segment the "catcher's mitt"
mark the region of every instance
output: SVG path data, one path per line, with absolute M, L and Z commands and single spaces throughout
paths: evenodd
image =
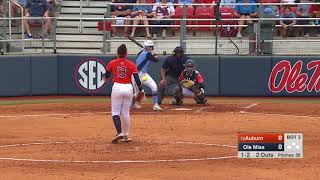
M 144 90 L 140 91 L 137 95 L 136 100 L 137 102 L 141 102 L 141 100 L 146 98 Z
M 180 84 L 182 87 L 190 89 L 191 88 L 194 86 L 194 82 L 190 80 L 183 80 L 179 82 L 181 83 Z

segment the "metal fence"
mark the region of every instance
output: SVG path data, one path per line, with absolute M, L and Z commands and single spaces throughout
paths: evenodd
M 239 18 L 224 18 L 224 14 L 218 14 L 219 10 L 219 4 L 209 4 L 214 7 L 214 18 L 207 18 L 187 17 L 187 4 L 172 4 L 183 7 L 183 14 L 180 18 L 162 19 L 165 21 L 172 21 L 171 25 L 164 26 L 170 28 L 169 37 L 164 39 L 158 38 L 154 40 L 155 52 L 159 54 L 170 54 L 175 46 L 183 46 L 188 54 L 213 55 L 218 55 L 222 54 L 227 55 L 268 55 L 272 54 L 281 55 L 320 55 L 320 39 L 316 37 L 312 38 L 307 38 L 303 36 L 297 37 L 290 37 L 285 39 L 279 36 L 279 30 L 283 27 L 277 23 L 280 19 L 279 17 L 263 17 L 263 7 L 267 5 L 289 5 L 284 3 L 254 3 L 246 4 L 242 3 L 241 5 L 259 5 L 258 12 L 259 16 L 256 18 L 252 18 L 253 24 L 245 25 L 238 25 Z M 115 54 L 117 48 L 120 44 L 124 43 L 129 46 L 129 54 L 137 54 L 141 49 L 122 35 L 118 37 L 112 37 L 110 31 L 109 22 L 116 18 L 111 18 L 111 6 L 113 3 L 106 2 L 105 7 L 105 13 L 94 16 L 85 15 L 83 8 L 90 7 L 90 1 L 80 1 L 80 9 L 78 17 L 59 14 L 57 17 L 50 17 L 52 23 L 51 28 L 51 34 L 49 39 L 39 37 L 45 33 L 44 28 L 45 18 L 27 17 L 12 17 L 8 11 L 0 19 L 1 23 L 1 33 L 0 43 L 7 45 L 2 47 L 2 54 L 20 54 L 39 53 L 46 54 L 50 53 Z M 33 29 L 36 35 L 34 39 L 27 39 L 21 38 L 24 36 L 23 19 L 40 19 L 42 23 Z M 239 26 L 247 27 L 244 32 L 245 36 L 241 38 L 227 36 Z M 314 24 L 298 24 L 293 26 L 297 29 L 303 27 L 307 27 L 318 31 L 320 25 Z M 281 18 L 284 20 L 292 20 L 294 19 L 298 22 L 305 19 L 312 21 L 320 18 Z M 146 27 L 145 25 L 120 25 L 112 24 L 113 27 L 123 27 L 127 26 Z M 148 38 L 139 36 L 134 39 L 141 43 Z M 102 22 L 102 30 L 98 31 L 98 22 Z M 203 32 L 197 29 L 206 27 L 210 30 Z M 148 27 L 164 27 L 163 25 L 148 25 Z M 12 21 L 19 22 L 12 28 Z M 4 6 L 8 10 L 11 4 L 5 4 Z M 205 4 L 191 4 L 194 6 L 202 6 Z M 241 4 L 221 4 L 224 5 L 239 5 Z M 198 22 L 211 22 L 207 24 L 203 24 Z M 137 18 L 130 18 L 131 22 Z M 150 4 L 139 4 L 142 5 L 152 5 Z M 138 5 L 126 3 L 128 5 Z M 303 4 L 311 4 L 309 3 L 300 3 Z

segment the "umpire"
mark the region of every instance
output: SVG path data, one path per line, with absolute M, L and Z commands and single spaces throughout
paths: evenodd
M 184 69 L 184 65 L 189 58 L 185 55 L 184 54 L 184 49 L 179 46 L 174 49 L 173 54 L 173 55 L 167 57 L 164 62 L 161 69 L 161 79 L 160 83 L 158 87 L 158 104 L 161 104 L 165 94 L 166 88 L 171 85 L 176 84 L 179 82 L 179 77 Z

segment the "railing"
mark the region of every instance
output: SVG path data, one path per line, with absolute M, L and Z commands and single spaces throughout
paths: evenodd
M 11 3 L 12 3 L 16 6 L 20 8 L 21 12 L 21 30 L 22 40 L 24 37 L 24 20 L 23 22 L 24 11 L 23 7 L 18 3 L 12 0 L 9 0 L 9 7 L 8 5 L 9 9 L 8 11 L 9 15 L 9 38 L 11 41 L 12 37 L 12 21 L 11 17 L 12 19 L 11 8 Z M 24 51 L 24 44 L 22 41 L 22 48 Z
M 162 43 L 174 43 L 186 47 L 186 44 L 192 45 L 192 43 L 196 44 L 200 41 L 204 43 L 203 47 L 211 50 L 213 54 L 219 54 L 219 51 L 222 47 L 221 42 L 224 41 L 232 42 L 236 46 L 242 43 L 247 42 L 255 45 L 255 53 L 258 54 L 261 52 L 261 45 L 268 42 L 277 43 L 282 43 L 286 42 L 290 43 L 297 42 L 303 42 L 318 43 L 319 51 L 312 54 L 320 54 L 320 41 L 315 39 L 271 39 L 260 39 L 260 31 L 254 31 L 256 39 L 250 39 L 244 38 L 240 40 L 236 38 L 218 38 L 217 31 L 218 27 L 246 27 L 249 25 L 244 25 L 216 23 L 218 21 L 238 21 L 240 18 L 222 19 L 199 19 L 193 18 L 189 19 L 184 16 L 181 18 L 162 19 L 165 21 L 180 21 L 180 25 L 167 25 L 164 27 L 180 28 L 180 39 L 171 38 L 163 40 L 156 40 L 156 44 L 160 45 Z M 101 43 L 101 52 L 104 54 L 114 54 L 113 48 L 111 46 L 118 43 L 125 42 L 131 42 L 127 39 L 123 38 L 114 38 L 110 37 L 110 31 L 107 31 L 105 23 L 103 23 L 103 32 L 102 30 L 103 39 L 100 34 L 95 36 L 97 40 L 96 43 Z M 94 21 L 96 22 L 101 21 L 106 22 L 111 20 L 114 18 L 110 18 L 110 11 L 106 14 L 104 18 L 87 18 L 83 17 L 83 1 L 81 0 L 80 3 L 80 18 L 58 17 L 49 17 L 56 21 L 71 20 L 75 20 L 72 22 L 80 22 L 79 27 L 80 36 L 83 32 L 83 22 L 88 21 Z M 186 31 L 182 31 L 183 29 L 190 28 L 196 28 L 199 27 L 209 27 L 215 29 L 216 34 L 209 37 L 202 38 L 191 38 L 186 36 Z M 320 18 L 267 18 L 259 17 L 251 19 L 257 22 L 259 27 L 262 21 L 267 21 L 290 20 L 294 19 L 298 21 L 303 20 L 316 20 Z M 60 43 L 77 42 L 82 40 L 80 39 L 65 40 L 53 38 L 49 40 L 42 40 L 41 49 L 42 47 L 42 54 L 47 52 L 44 50 L 45 42 Z M 186 24 L 187 21 L 212 21 L 212 25 L 204 25 Z M 26 42 L 34 42 L 41 41 L 36 39 L 26 41 L 22 36 L 22 39 L 18 39 L 0 40 L 0 41 L 11 42 L 21 41 Z M 271 5 L 275 4 L 280 5 L 290 5 L 286 3 L 246 3 L 249 5 Z M 319 25 L 310 24 L 302 25 L 297 24 L 293 27 L 318 27 Z M 140 27 L 147 27 L 144 25 L 111 25 L 115 27 L 126 27 L 124 26 L 133 27 L 133 26 Z M 16 19 L 26 19 L 23 17 L 21 18 L 0 18 L 9 20 Z M 163 25 L 148 25 L 148 27 L 163 27 Z M 114 3 L 106 3 L 108 8 Z M 320 4 L 320 3 L 299 3 L 302 4 Z M 216 6 L 217 4 L 213 3 L 208 5 Z M 168 48 L 164 50 L 170 52 L 169 46 Z M 225 5 L 238 5 L 236 4 L 222 4 Z M 215 48 L 209 47 L 206 45 L 215 46 Z M 134 20 L 139 18 L 132 18 L 129 20 Z M 281 27 L 281 25 L 275 25 L 275 27 Z M 137 38 L 138 41 L 145 39 Z M 53 45 L 53 50 L 57 45 Z M 192 4 L 195 5 L 204 5 L 202 4 Z M 130 4 L 134 6 L 138 4 Z M 290 4 L 294 6 L 298 4 Z M 45 18 L 37 18 L 44 20 Z M 87 48 L 91 48 L 89 44 Z M 202 47 L 194 47 L 198 49 Z M 229 53 L 233 55 L 237 53 Z M 118 5 L 122 3 L 115 3 Z M 244 6 L 244 3 L 240 4 Z M 99 34 L 97 31 L 95 34 Z

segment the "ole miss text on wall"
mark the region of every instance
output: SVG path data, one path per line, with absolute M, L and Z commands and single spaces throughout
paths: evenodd
M 269 77 L 269 83 L 268 81 L 269 90 L 273 93 L 278 93 L 284 91 L 288 93 L 292 93 L 297 92 L 301 93 L 304 92 L 310 92 L 314 91 L 319 92 L 320 90 L 320 60 L 314 60 L 306 62 L 299 60 L 294 63 L 287 60 L 283 60 L 274 65 L 274 66 Z

